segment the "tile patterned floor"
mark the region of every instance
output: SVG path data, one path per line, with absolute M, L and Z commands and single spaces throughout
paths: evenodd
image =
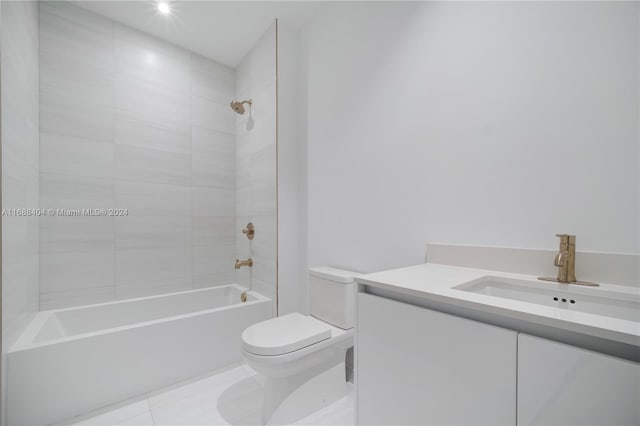
M 88 426 L 119 425 L 187 426 L 196 425 L 221 425 L 250 426 L 259 425 L 262 395 L 262 387 L 256 372 L 246 365 L 240 365 L 186 382 L 147 395 L 88 415 L 72 419 L 63 425 L 83 425 Z M 354 426 L 354 387 L 349 383 L 347 396 L 297 422 L 298 425 L 313 426 Z

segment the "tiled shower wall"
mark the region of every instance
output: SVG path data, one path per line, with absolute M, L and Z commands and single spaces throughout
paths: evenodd
M 235 97 L 235 73 L 232 69 L 72 5 L 55 2 L 40 2 L 40 203 L 42 208 L 65 209 L 128 208 L 128 216 L 84 217 L 71 216 L 43 217 L 40 222 L 40 309 L 46 309 L 216 285 L 234 282 L 235 236 L 236 230 L 235 115 L 227 104 Z
M 237 253 L 239 258 L 253 257 L 254 265 L 252 269 L 244 268 L 239 271 L 237 277 L 239 283 L 252 288 L 274 300 L 274 315 L 275 307 L 277 272 L 277 203 L 276 190 L 277 180 L 276 137 L 276 24 L 274 23 L 261 38 L 238 66 L 236 76 L 236 95 L 238 99 L 253 99 L 252 111 L 237 117 L 236 126 L 237 155 L 236 160 L 236 208 L 238 229 L 242 228 L 250 221 L 256 226 L 255 239 L 251 242 L 245 237 L 237 233 L 236 240 Z
M 15 209 L 38 208 L 39 188 L 38 177 L 38 128 L 39 124 L 38 79 L 38 8 L 35 2 L 2 2 L 1 8 L 2 102 L 2 209 Z M 5 355 L 10 346 L 16 341 L 29 321 L 38 311 L 38 234 L 39 230 L 38 217 L 10 216 L 4 215 L 2 219 L 2 369 L 2 387 L 0 394 L 5 398 Z M 0 403 L 5 412 L 5 400 Z

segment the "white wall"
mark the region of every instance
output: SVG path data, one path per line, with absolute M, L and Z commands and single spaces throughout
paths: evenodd
M 128 208 L 128 217 L 46 217 L 41 220 L 40 308 L 47 309 L 235 282 L 235 115 L 228 105 L 235 92 L 234 70 L 68 3 L 40 2 L 41 46 L 40 204 L 44 208 Z
M 278 20 L 278 276 L 280 315 L 305 309 L 299 305 L 303 292 L 299 272 L 304 269 L 305 256 L 301 255 L 300 246 L 301 222 L 301 201 L 300 192 L 302 188 L 306 189 L 306 182 L 300 178 L 299 166 L 301 139 L 299 132 L 299 123 L 301 116 L 299 112 L 298 97 L 301 92 L 298 83 L 299 73 L 298 62 L 300 55 L 298 33 L 287 24 Z
M 557 248 L 556 232 L 576 233 L 579 251 L 639 253 L 639 18 L 638 3 L 535 3 L 471 3 L 375 3 L 335 5 L 307 31 L 307 80 L 308 258 L 310 266 L 328 264 L 368 272 L 424 262 L 427 242 L 535 248 Z
M 273 299 L 275 315 L 277 268 L 277 217 L 276 178 L 277 174 L 276 159 L 277 155 L 276 140 L 276 26 L 275 21 L 240 63 L 236 73 L 236 99 L 243 100 L 252 99 L 253 104 L 244 115 L 236 115 L 236 247 L 237 257 L 241 259 L 253 258 L 253 268 L 242 267 L 237 273 L 238 282 Z M 250 242 L 240 231 L 251 221 L 255 227 L 255 238 Z
M 3 2 L 1 19 L 2 107 L 2 209 L 34 209 L 38 207 L 39 192 L 38 175 L 39 163 L 38 152 L 39 102 L 38 81 L 39 77 L 38 52 L 38 7 L 36 2 Z M 5 408 L 5 353 L 17 339 L 28 322 L 38 310 L 38 266 L 39 226 L 37 217 L 19 217 L 2 215 L 2 370 L 0 374 L 2 378 L 1 403 L 3 413 Z

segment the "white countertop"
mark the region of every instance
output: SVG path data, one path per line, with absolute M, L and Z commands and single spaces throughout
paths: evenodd
M 525 302 L 455 289 L 453 287 L 487 276 L 500 277 L 531 281 L 564 290 L 570 286 L 570 290 L 575 293 L 592 294 L 599 292 L 613 292 L 639 300 L 640 292 L 637 288 L 602 284 L 598 287 L 582 288 L 576 285 L 559 284 L 542 282 L 533 276 L 493 271 L 466 268 L 427 263 L 409 267 L 358 276 L 355 281 L 361 284 L 440 302 L 497 315 L 593 336 L 631 345 L 640 346 L 640 322 L 625 320 L 560 308 Z

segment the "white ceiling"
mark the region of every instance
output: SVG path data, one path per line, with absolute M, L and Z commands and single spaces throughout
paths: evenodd
M 151 34 L 231 67 L 235 68 L 259 38 L 266 31 L 276 18 L 294 29 L 299 29 L 308 24 L 323 6 L 322 2 L 292 1 L 199 1 L 176 0 L 168 1 L 172 9 L 171 15 L 167 16 L 161 15 L 157 10 L 157 0 L 115 1 L 85 1 L 75 0 L 73 3 L 122 23 Z

